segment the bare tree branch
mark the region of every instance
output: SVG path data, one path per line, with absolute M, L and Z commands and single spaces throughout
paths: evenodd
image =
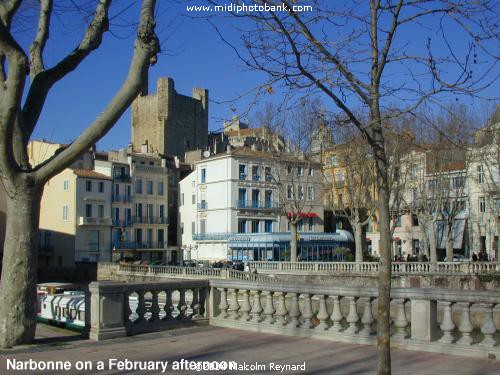
M 32 79 L 38 74 L 44 70 L 43 55 L 44 48 L 49 35 L 50 22 L 52 11 L 52 7 L 53 3 L 52 0 L 41 0 L 39 20 L 37 33 L 35 39 L 30 47 L 30 75 Z

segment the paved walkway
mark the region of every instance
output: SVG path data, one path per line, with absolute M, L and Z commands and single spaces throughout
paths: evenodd
M 206 326 L 187 328 L 98 342 L 80 339 L 76 336 L 68 336 L 66 330 L 39 325 L 38 336 L 42 340 L 35 345 L 0 351 L 0 374 L 161 374 L 161 369 L 148 371 L 109 369 L 109 358 L 133 361 L 168 361 L 165 374 L 233 374 L 237 373 L 254 374 L 271 373 L 320 375 L 345 374 L 376 374 L 377 356 L 376 348 L 371 346 L 350 345 L 325 341 L 266 334 Z M 393 374 L 430 375 L 440 374 L 467 375 L 500 374 L 500 361 L 486 360 L 411 351 L 393 350 L 392 355 Z M 235 361 L 240 365 L 254 365 L 256 361 L 265 366 L 265 370 L 249 371 L 173 371 L 173 361 L 179 361 L 183 359 L 190 361 Z M 7 370 L 7 359 L 42 361 L 69 361 L 72 369 L 68 371 L 46 371 Z M 279 368 L 270 369 L 272 363 L 284 365 L 303 364 L 305 361 L 305 370 L 287 371 L 280 372 Z M 92 370 L 80 371 L 75 369 L 76 361 L 91 361 Z M 99 361 L 104 361 L 104 370 L 100 371 L 96 368 Z

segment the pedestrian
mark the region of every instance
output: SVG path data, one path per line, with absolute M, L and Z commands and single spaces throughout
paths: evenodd
M 245 263 L 244 270 L 244 272 L 250 272 L 250 268 L 248 263 Z
M 478 261 L 478 257 L 474 251 L 472 255 L 472 260 L 473 262 L 477 262 Z

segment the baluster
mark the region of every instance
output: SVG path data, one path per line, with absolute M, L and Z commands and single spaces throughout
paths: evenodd
M 276 312 L 276 320 L 278 324 L 283 326 L 286 325 L 286 316 L 288 312 L 286 308 L 285 301 L 285 293 L 281 292 L 277 293 L 274 294 L 277 295 L 278 299 L 278 306 Z
M 172 318 L 173 305 L 172 300 L 172 291 L 170 290 L 165 290 L 165 299 L 166 297 L 165 304 L 163 310 L 165 311 L 165 315 L 162 320 L 165 321 L 171 320 Z
M 249 290 L 243 290 L 243 301 L 240 307 L 240 312 L 242 313 L 241 318 L 245 321 L 251 320 L 250 319 L 249 311 L 250 312 L 251 311 L 251 307 L 249 297 Z
M 264 310 L 264 317 L 263 321 L 268 323 L 271 324 L 275 321 L 274 320 L 273 314 L 275 313 L 275 309 L 273 305 L 273 292 L 271 291 L 267 291 L 265 295 L 266 295 L 266 302 Z
M 471 332 L 473 331 L 473 327 L 470 318 L 470 303 L 466 302 L 464 303 L 459 303 L 462 307 L 462 313 L 458 328 L 462 335 L 462 336 L 457 342 L 457 344 L 466 345 L 471 345 L 472 341 Z
M 341 321 L 343 318 L 340 308 L 340 303 L 339 296 L 332 296 L 333 302 L 333 309 L 330 318 L 333 323 L 332 327 L 330 329 L 331 331 L 336 332 L 340 332 L 342 328 Z
M 191 308 L 193 312 L 191 316 L 192 319 L 198 319 L 202 317 L 200 313 L 201 306 L 199 296 L 200 289 L 198 288 L 193 288 L 192 290 L 193 300 L 192 298 Z
M 321 330 L 324 330 L 328 329 L 328 325 L 327 320 L 329 317 L 326 307 L 326 302 L 325 295 L 319 295 L 319 309 L 317 314 L 317 318 L 320 322 L 317 328 Z
M 481 331 L 484 335 L 484 339 L 480 343 L 480 345 L 488 347 L 493 347 L 495 344 L 495 340 L 494 336 L 496 332 L 496 328 L 493 321 L 493 313 L 492 304 L 481 304 L 484 310 L 483 319 L 483 323 L 481 327 Z
M 219 316 L 225 319 L 226 317 L 227 319 L 228 315 L 227 311 L 229 307 L 227 299 L 227 292 L 225 288 L 218 288 L 218 289 L 220 292 L 220 301 L 219 306 L 218 306 L 221 312 Z
M 362 336 L 363 336 L 367 337 L 371 335 L 373 331 L 372 325 L 374 321 L 373 315 L 372 312 L 372 302 L 373 298 L 372 297 L 368 297 L 363 299 L 364 304 L 364 308 L 363 315 L 361 319 L 361 323 L 364 324 L 362 330 L 358 333 Z
M 138 315 L 137 319 L 133 322 L 136 324 L 144 322 L 145 320 L 144 316 L 146 312 L 146 308 L 144 298 L 144 291 L 139 291 L 137 292 L 138 298 L 138 305 L 136 310 L 136 314 Z
M 238 311 L 240 307 L 238 301 L 238 289 L 233 288 L 228 290 L 231 292 L 231 296 L 229 304 L 229 309 L 228 309 L 230 316 L 234 319 L 238 319 L 239 316 Z
M 124 319 L 126 325 L 127 324 L 130 322 L 130 317 L 132 313 L 132 311 L 130 307 L 130 297 L 131 293 L 130 292 L 126 292 L 124 293 L 125 307 L 125 315 Z
M 291 320 L 290 325 L 295 328 L 300 326 L 300 323 L 298 319 L 300 316 L 300 311 L 298 302 L 298 298 L 299 294 L 297 293 L 291 293 L 292 298 L 289 313 L 289 317 Z
M 406 317 L 405 310 L 405 300 L 403 299 L 395 299 L 394 302 L 396 303 L 397 307 L 397 314 L 396 319 L 394 323 L 397 328 L 397 332 L 394 334 L 394 338 L 399 339 L 403 339 L 407 336 L 406 332 L 406 328 L 408 324 L 408 321 Z
M 310 329 L 308 328 L 313 328 L 312 319 L 313 315 L 314 316 L 312 308 L 311 299 L 311 295 L 307 293 L 305 294 L 304 295 L 304 308 L 302 312 L 302 316 L 304 320 L 303 328 Z
M 151 312 L 151 316 L 149 320 L 149 322 L 154 322 L 159 320 L 159 315 L 160 309 L 158 301 L 158 291 L 154 290 L 155 291 L 151 291 L 152 297 L 152 302 L 150 312 Z
M 452 334 L 453 329 L 455 328 L 455 324 L 453 323 L 452 314 L 452 302 L 442 301 L 443 309 L 443 319 L 440 327 L 443 332 L 443 336 L 438 341 L 442 343 L 449 344 L 454 342 L 454 338 Z
M 357 322 L 359 321 L 359 316 L 357 312 L 356 305 L 356 303 L 357 297 L 347 297 L 347 298 L 349 302 L 349 312 L 346 318 L 346 320 L 349 324 L 349 326 L 346 331 L 347 333 L 354 334 L 358 332 Z
M 179 302 L 177 306 L 179 311 L 179 316 L 178 314 L 177 319 L 181 320 L 186 318 L 186 314 L 188 306 L 187 306 L 185 298 L 185 289 L 180 289 L 179 292 Z
M 263 310 L 261 303 L 261 291 L 256 290 L 258 291 L 255 291 L 253 300 L 253 304 L 252 308 L 250 312 L 251 318 L 251 320 L 256 322 L 260 322 L 261 314 Z

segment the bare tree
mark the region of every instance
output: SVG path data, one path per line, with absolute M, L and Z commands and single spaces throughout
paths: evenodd
M 347 219 L 352 229 L 355 240 L 355 262 L 362 262 L 366 242 L 363 229 L 376 212 L 378 205 L 376 200 L 375 181 L 375 168 L 371 151 L 368 145 L 358 134 L 352 134 L 343 137 L 344 143 L 336 146 L 328 152 L 330 159 L 330 166 L 325 169 L 325 175 L 333 194 L 332 204 L 335 215 Z M 337 130 L 346 132 L 346 128 Z
M 402 112 L 410 111 L 441 93 L 448 94 L 455 91 L 465 94 L 477 94 L 479 90 L 490 85 L 496 77 L 494 71 L 498 56 L 488 51 L 488 42 L 496 43 L 498 36 L 497 16 L 491 1 L 480 2 L 437 0 L 380 0 L 341 2 L 311 1 L 313 11 L 299 12 L 292 1 L 263 0 L 258 3 L 268 6 L 267 11 L 234 14 L 238 17 L 247 17 L 255 23 L 246 29 L 242 37 L 243 49 L 234 48 L 249 67 L 266 72 L 269 77 L 269 85 L 282 84 L 294 90 L 318 90 L 330 100 L 330 104 L 344 113 L 365 138 L 372 149 L 376 170 L 376 181 L 379 204 L 380 246 L 381 251 L 379 281 L 378 326 L 379 374 L 390 374 L 390 321 L 389 312 L 391 273 L 389 186 L 388 170 L 389 162 L 385 146 L 383 107 L 397 100 Z M 470 37 L 471 44 L 463 51 L 463 40 L 459 47 L 449 39 L 458 32 L 463 32 Z M 368 122 L 364 122 L 356 115 L 355 108 L 361 108 L 368 112 Z M 463 53 L 456 53 L 459 48 Z
M 104 34 L 108 29 L 111 0 L 102 0 L 98 2 L 95 12 L 82 39 L 73 51 L 49 68 L 44 60 L 44 49 L 48 40 L 53 8 L 52 0 L 41 0 L 36 35 L 27 53 L 11 32 L 12 21 L 21 4 L 21 0 L 11 0 L 0 3 L 0 54 L 2 61 L 0 68 L 0 173 L 7 197 L 7 222 L 0 292 L 0 347 L 7 347 L 32 341 L 35 333 L 35 320 L 38 224 L 41 196 L 46 182 L 69 165 L 108 132 L 144 87 L 150 65 L 156 61 L 159 45 L 154 29 L 155 25 L 154 14 L 155 0 L 143 0 L 133 54 L 128 74 L 122 86 L 95 121 L 73 142 L 39 165 L 30 165 L 27 152 L 27 144 L 36 126 L 51 88 L 73 71 L 95 50 L 100 46 Z M 29 73 L 30 83 L 25 82 Z

